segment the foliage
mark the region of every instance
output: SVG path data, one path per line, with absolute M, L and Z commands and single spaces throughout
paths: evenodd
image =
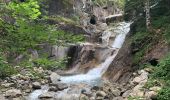
M 0 56 L 0 78 L 4 78 L 13 74 L 16 73 L 16 70 L 8 64 L 9 63 L 5 61 L 4 58 L 5 57 Z
M 150 48 L 153 48 L 154 45 L 158 45 L 155 43 L 157 43 L 161 41 L 161 43 L 166 41 L 166 42 L 170 43 L 170 20 L 169 22 L 170 16 L 170 5 L 169 7 L 170 1 L 168 0 L 150 0 L 150 6 L 152 6 L 150 10 L 152 11 L 150 12 L 151 18 L 151 25 L 154 31 L 150 32 L 148 32 L 146 31 L 145 22 L 145 6 L 143 0 L 126 0 L 125 7 L 125 20 L 132 20 L 134 21 L 134 25 L 132 28 L 132 41 L 133 59 L 133 63 L 140 65 L 138 64 L 144 60 L 142 59 Z M 158 66 L 154 67 L 154 71 L 152 72 L 148 82 L 146 83 L 144 87 L 147 88 L 149 88 L 155 86 L 160 86 L 164 85 L 162 90 L 160 91 L 159 92 L 157 99 L 158 100 L 170 100 L 170 67 L 169 69 L 170 63 L 170 57 L 168 54 L 168 56 L 161 60 Z
M 40 7 L 37 0 L 28 0 L 25 2 L 20 3 L 13 1 L 15 2 L 10 2 L 8 6 L 9 9 L 13 11 L 12 15 L 14 15 L 12 16 L 17 19 L 20 18 L 18 19 L 28 17 L 30 19 L 37 19 L 39 15 L 40 17 L 41 13 L 39 9 L 40 9 Z
M 159 92 L 157 98 L 159 100 L 169 100 L 170 98 L 170 70 L 169 68 L 170 64 L 170 55 L 167 56 L 163 59 L 161 60 L 158 66 L 156 66 L 152 74 L 151 73 L 151 77 L 150 82 L 152 78 L 153 79 L 156 80 L 154 79 L 161 81 L 161 82 L 164 86 L 163 87 Z
M 147 88 L 148 89 L 155 86 L 161 86 L 161 84 L 158 80 L 150 78 L 144 86 L 144 88 Z
M 165 80 L 170 80 L 170 67 L 169 69 L 170 63 L 170 57 L 168 54 L 168 56 L 164 58 L 164 59 L 160 61 L 159 65 L 156 67 L 154 72 L 153 75 L 154 78 L 157 78 Z
M 159 91 L 157 99 L 160 100 L 170 100 L 170 88 L 168 87 L 166 87 L 164 88 Z
M 144 100 L 144 98 L 136 96 L 136 97 L 129 96 L 128 99 L 129 100 Z
M 150 45 L 150 40 L 151 42 L 152 38 L 148 32 L 138 32 L 134 34 L 131 39 L 132 48 L 134 53 L 133 58 L 133 63 L 134 65 L 138 65 L 141 60 L 142 60 L 144 55 L 149 48 L 151 44 Z
M 41 58 L 37 59 L 33 61 L 34 65 L 33 66 L 37 67 L 41 67 L 45 69 L 52 69 L 65 68 L 66 67 L 67 59 L 67 58 L 60 59 L 56 61 L 57 60 L 50 60 L 46 58 Z
M 57 30 L 56 31 L 56 26 L 53 26 L 48 24 L 44 22 L 41 21 L 44 20 L 39 18 L 39 17 L 41 13 L 39 9 L 40 9 L 40 7 L 37 0 L 28 0 L 28 1 L 20 3 L 14 1 L 9 3 L 6 7 L 9 11 L 13 11 L 7 16 L 13 16 L 13 17 L 15 21 L 14 23 L 7 23 L 6 20 L 0 20 L 0 29 L 6 34 L 0 34 L 1 35 L 0 39 L 2 40 L 0 44 L 1 47 L 8 51 L 18 53 L 22 53 L 31 48 L 32 49 L 36 49 L 38 45 L 40 45 L 44 43 L 58 44 L 63 45 L 67 43 L 75 43 L 84 39 L 83 38 L 82 36 L 76 36 L 72 34 L 74 33 L 67 33 L 63 31 Z M 63 21 L 68 22 L 72 23 L 74 21 L 64 18 L 60 17 L 59 16 L 60 20 L 65 20 Z
M 53 45 L 65 45 L 68 43 L 76 43 L 84 40 L 83 36 L 79 35 L 75 35 L 72 33 L 64 32 L 66 31 L 57 30 L 57 26 L 48 24 L 45 18 L 47 18 L 40 14 L 42 13 L 41 10 L 40 5 L 42 0 L 27 0 L 24 2 L 20 2 L 17 0 L 13 0 L 9 2 L 8 3 L 0 1 L 0 48 L 4 48 L 0 51 L 5 54 L 5 57 L 0 57 L 0 77 L 5 77 L 10 75 L 14 73 L 15 72 L 14 68 L 9 65 L 9 64 L 4 62 L 17 57 L 17 56 L 21 54 L 25 55 L 29 55 L 28 52 L 31 49 L 39 49 L 40 45 L 46 44 Z M 36 76 L 40 76 L 35 72 L 31 70 L 35 67 L 42 67 L 45 69 L 64 68 L 66 65 L 67 59 L 63 59 L 55 61 L 54 60 L 50 60 L 44 57 L 31 61 L 33 60 L 27 61 L 31 57 L 27 56 L 25 61 L 23 61 L 20 65 L 25 68 L 30 70 Z M 75 21 L 59 16 L 57 16 L 57 20 L 64 22 L 67 24 L 75 24 Z M 9 58 L 11 59 L 6 59 Z

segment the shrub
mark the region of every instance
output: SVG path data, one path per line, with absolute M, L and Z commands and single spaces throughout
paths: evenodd
M 157 78 L 165 80 L 170 80 L 170 67 L 169 69 L 170 65 L 170 55 L 168 55 L 168 56 L 164 58 L 164 59 L 160 61 L 159 65 L 156 67 L 154 72 L 153 75 L 154 78 Z
M 50 60 L 46 58 L 41 58 L 37 59 L 33 61 L 34 65 L 32 66 L 39 67 L 43 67 L 45 69 L 51 69 L 64 68 L 66 67 L 67 59 L 65 58 L 61 59 L 56 61 L 57 60 Z
M 12 67 L 9 65 L 8 64 L 4 59 L 4 58 L 0 56 L 0 78 L 4 78 L 13 74 L 16 73 L 16 70 Z
M 158 100 L 170 100 L 170 67 L 169 69 L 170 65 L 170 55 L 167 56 L 163 59 L 161 60 L 159 64 L 155 69 L 156 70 L 152 73 L 151 77 L 152 75 L 152 78 L 161 80 L 164 85 L 164 87 L 159 91 L 158 96 L 157 95 Z
M 166 88 L 164 88 L 159 91 L 157 98 L 159 100 L 170 100 L 170 88 L 168 87 Z

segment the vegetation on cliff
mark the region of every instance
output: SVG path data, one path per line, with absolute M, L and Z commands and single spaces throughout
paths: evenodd
M 9 75 L 12 74 L 13 63 L 14 63 L 16 58 L 21 55 L 24 55 L 27 60 L 25 60 L 24 64 L 30 64 L 28 60 L 29 58 L 30 60 L 30 50 L 38 50 L 40 46 L 44 44 L 57 45 L 65 45 L 68 43 L 75 43 L 83 40 L 83 37 L 79 35 L 74 35 L 73 33 L 69 33 L 61 30 L 58 30 L 56 25 L 51 25 L 45 20 L 48 19 L 48 16 L 43 15 L 41 11 L 42 10 L 40 5 L 42 5 L 42 1 L 40 0 L 28 0 L 23 2 L 16 0 L 8 2 L 6 0 L 4 1 L 0 1 L 0 49 L 1 47 L 0 54 L 0 61 L 1 67 L 0 65 L 1 72 L 0 77 L 4 77 Z M 45 66 L 50 68 L 51 67 L 61 67 L 64 65 L 62 64 L 60 65 L 55 63 L 47 58 L 47 55 L 40 59 L 44 59 L 42 60 L 37 60 L 33 62 L 35 62 L 39 65 Z M 58 21 L 62 21 L 64 20 L 71 23 L 74 23 L 69 20 L 68 20 L 63 19 Z M 59 61 L 62 63 L 64 62 Z M 36 66 L 35 63 L 34 66 Z
M 170 8 L 169 4 L 170 4 L 169 0 L 147 0 L 143 1 L 135 0 L 128 0 L 126 1 L 125 10 L 126 15 L 125 18 L 127 20 L 134 20 L 134 24 L 132 26 L 132 39 L 131 39 L 133 58 L 133 65 L 136 66 L 152 66 L 151 68 L 155 71 L 152 71 L 149 83 L 146 85 L 151 86 L 152 86 L 156 85 L 154 80 L 156 79 L 156 80 L 162 84 L 163 84 L 163 88 L 159 93 L 157 99 L 158 100 L 169 100 L 170 98 L 170 87 L 169 82 L 170 78 L 169 73 L 170 75 L 169 68 L 170 59 L 169 61 L 169 55 L 162 59 L 161 60 L 157 66 L 149 65 L 152 63 L 146 62 L 146 57 L 153 49 L 157 49 L 154 47 L 159 47 L 164 44 L 169 45 L 170 35 Z M 147 8 L 145 4 L 146 4 L 147 1 L 149 4 L 149 8 L 150 12 L 146 14 Z M 149 15 L 150 24 L 148 29 L 147 23 L 148 19 L 147 20 L 147 15 Z M 158 53 L 160 52 L 155 52 Z

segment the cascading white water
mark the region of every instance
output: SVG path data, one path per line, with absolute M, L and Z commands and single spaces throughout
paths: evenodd
M 116 33 L 117 34 L 115 39 L 113 43 L 111 48 L 109 48 L 113 50 L 113 52 L 108 58 L 107 57 L 105 61 L 93 69 L 91 69 L 88 73 L 84 74 L 69 76 L 65 76 L 61 77 L 61 82 L 64 83 L 74 84 L 79 83 L 85 83 L 89 85 L 99 85 L 101 82 L 102 84 L 101 77 L 107 70 L 109 66 L 112 62 L 118 53 L 119 49 L 121 48 L 126 36 L 130 29 L 130 23 L 121 22 L 123 23 L 119 23 L 119 25 L 114 29 L 114 33 Z M 28 100 L 39 100 L 38 97 L 40 95 L 43 93 L 47 92 L 48 90 L 48 86 L 47 88 L 46 86 L 39 90 L 36 90 L 29 95 L 27 99 Z M 60 93 L 56 95 L 59 97 L 64 97 L 64 94 L 67 94 L 67 90 L 65 90 Z M 61 100 L 65 100 L 65 99 L 61 99 Z M 66 100 L 70 100 L 68 99 L 66 99 Z
M 88 73 L 84 74 L 69 76 L 65 76 L 61 77 L 61 82 L 66 83 L 72 84 L 79 83 L 85 83 L 89 84 L 94 85 L 97 83 L 99 83 L 101 77 L 107 70 L 109 66 L 112 62 L 116 56 L 119 50 L 122 46 L 124 41 L 127 34 L 130 30 L 130 23 L 122 22 L 123 23 L 119 23 L 119 25 L 115 28 L 114 33 L 118 34 L 117 35 L 113 43 L 112 48 L 109 49 L 113 49 L 114 53 L 110 56 L 102 63 L 95 68 L 89 71 Z

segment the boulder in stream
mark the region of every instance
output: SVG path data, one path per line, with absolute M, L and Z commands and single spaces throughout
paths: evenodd
M 53 84 L 57 84 L 60 80 L 60 75 L 58 75 L 58 74 L 53 72 L 50 76 L 50 80 Z
M 54 96 L 55 95 L 51 92 L 47 92 L 42 94 L 39 96 L 39 98 L 44 100 L 45 99 L 53 98 Z
M 33 82 L 32 85 L 33 89 L 41 89 L 41 84 L 38 82 Z

